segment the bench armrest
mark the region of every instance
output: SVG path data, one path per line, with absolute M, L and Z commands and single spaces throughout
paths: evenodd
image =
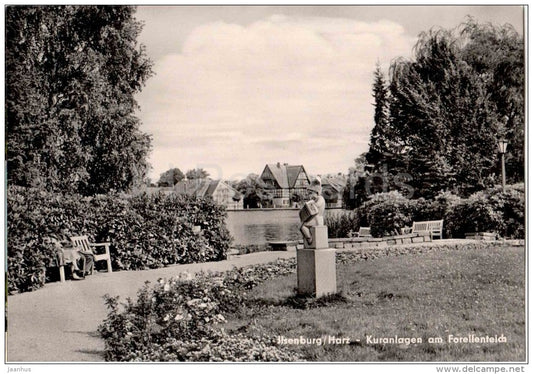
M 106 242 L 104 243 L 90 243 L 90 246 L 91 248 L 104 247 L 104 250 L 98 250 L 99 253 L 96 253 L 96 249 L 95 252 L 94 250 L 95 254 L 109 254 L 110 250 L 109 248 L 110 244 L 111 243 Z M 103 252 L 105 253 L 100 253 Z

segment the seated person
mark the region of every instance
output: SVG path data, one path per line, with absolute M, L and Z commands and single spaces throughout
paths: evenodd
M 92 253 L 77 249 L 70 241 L 60 241 L 56 238 L 52 236 L 51 240 L 57 250 L 61 252 L 65 263 L 70 265 L 72 276 L 73 279 L 77 280 L 84 279 L 86 274 L 92 273 L 94 266 L 94 256 Z
M 80 250 L 74 250 L 75 248 L 70 241 L 66 241 L 62 243 L 63 249 L 70 249 L 71 257 L 71 267 L 72 275 L 73 279 L 77 280 L 85 278 L 85 275 L 92 274 L 94 267 L 94 257 L 93 253 Z

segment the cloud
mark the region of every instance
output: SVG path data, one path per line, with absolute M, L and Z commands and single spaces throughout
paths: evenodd
M 167 169 L 169 163 L 189 165 L 201 162 L 225 162 L 224 167 L 233 172 L 261 172 L 253 168 L 283 157 L 308 160 L 313 165 L 305 165 L 313 172 L 328 172 L 320 169 L 336 164 L 335 172 L 347 169 L 356 155 L 366 150 L 373 113 L 371 89 L 376 62 L 381 61 L 386 72 L 388 62 L 398 56 L 408 56 L 414 42 L 399 24 L 384 20 L 366 23 L 349 19 L 274 15 L 246 26 L 221 22 L 208 23 L 195 28 L 185 41 L 181 51 L 166 55 L 155 63 L 156 76 L 149 81 L 139 100 L 143 110 L 140 114 L 145 130 L 154 135 L 154 153 L 151 160 L 155 176 Z M 321 153 L 321 160 L 313 156 L 318 149 Z

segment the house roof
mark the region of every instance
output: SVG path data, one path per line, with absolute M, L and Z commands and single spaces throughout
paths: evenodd
M 206 179 L 196 179 L 194 180 L 183 180 L 177 183 L 174 187 L 175 192 L 181 194 L 193 195 L 200 197 L 204 196 L 205 192 L 209 186 L 211 181 Z
M 323 185 L 321 186 L 331 186 L 335 191 L 339 192 L 343 191 L 347 183 L 346 179 L 343 177 L 329 177 L 323 179 L 321 184 Z
M 207 187 L 206 192 L 205 190 L 204 196 L 206 195 L 208 196 L 212 196 L 218 185 L 220 181 L 221 180 L 214 180 L 216 181 L 211 181 Z
M 212 196 L 216 190 L 219 184 L 224 184 L 231 190 L 235 193 L 239 192 L 226 183 L 220 180 L 202 179 L 196 179 L 194 180 L 185 180 L 181 181 L 177 184 L 174 187 L 175 192 L 181 194 L 193 195 L 199 197 Z
M 145 192 L 149 195 L 153 195 L 158 193 L 161 191 L 168 194 L 174 192 L 174 191 L 173 187 L 142 187 L 137 191 L 134 193 L 141 193 Z
M 291 188 L 295 186 L 298 177 L 302 171 L 305 173 L 305 171 L 302 165 L 288 165 L 287 168 L 288 181 L 289 185 Z
M 302 170 L 305 174 L 305 170 L 303 165 L 291 165 L 276 163 L 278 164 L 267 164 L 265 168 L 268 168 L 275 179 L 280 188 L 284 188 L 285 189 L 294 187 L 298 177 Z
M 269 164 L 265 167 L 268 168 L 273 176 L 277 183 L 280 188 L 289 188 L 288 180 L 286 170 L 286 166 L 281 164 Z

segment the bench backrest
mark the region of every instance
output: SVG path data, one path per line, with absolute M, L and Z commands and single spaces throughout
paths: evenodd
M 370 237 L 371 235 L 370 231 L 370 227 L 360 227 L 358 234 L 359 237 Z
M 74 236 L 70 238 L 73 245 L 83 250 L 84 251 L 91 252 L 92 250 L 90 246 L 89 241 L 87 236 Z
M 413 233 L 418 232 L 424 231 L 428 231 L 436 233 L 440 233 L 442 232 L 443 224 L 443 220 L 438 220 L 436 221 L 431 221 L 413 222 L 412 231 Z

